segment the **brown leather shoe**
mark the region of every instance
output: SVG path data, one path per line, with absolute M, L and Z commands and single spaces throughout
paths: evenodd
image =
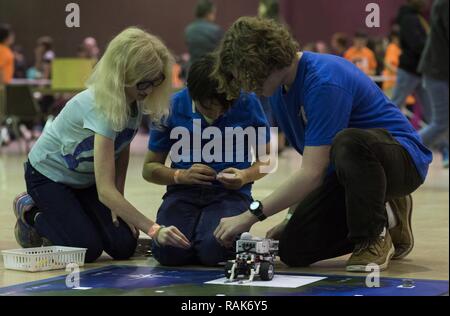
M 409 195 L 401 198 L 394 199 L 388 202 L 392 209 L 394 214 L 397 219 L 397 226 L 389 230 L 395 249 L 395 253 L 393 257 L 394 260 L 399 260 L 405 258 L 413 250 L 414 244 L 414 240 L 411 221 L 412 217 L 412 212 L 413 204 L 412 197 L 413 196 Z
M 377 240 L 364 242 L 357 244 L 353 253 L 347 262 L 346 267 L 346 271 L 351 272 L 367 272 L 366 267 L 371 264 L 375 264 L 379 266 L 380 271 L 386 270 L 389 266 L 390 260 L 394 254 L 394 248 L 391 237 L 388 231 L 386 231 L 386 235 L 383 237 L 381 236 L 376 239 Z

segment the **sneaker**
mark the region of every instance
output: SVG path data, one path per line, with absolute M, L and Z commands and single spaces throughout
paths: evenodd
M 346 271 L 351 272 L 367 272 L 366 267 L 371 264 L 375 264 L 379 266 L 381 272 L 382 271 L 388 268 L 390 260 L 394 254 L 394 248 L 391 237 L 388 231 L 386 231 L 386 235 L 378 237 L 375 241 L 368 241 L 357 244 L 353 253 L 347 263 L 346 267 Z
M 15 236 L 16 240 L 20 246 L 24 248 L 28 248 L 41 247 L 43 244 L 43 239 L 40 237 L 35 228 L 28 224 L 25 219 L 25 213 L 32 210 L 35 206 L 34 202 L 30 196 L 26 193 L 22 193 L 15 198 L 13 205 L 14 213 L 17 219 L 15 227 Z
M 394 214 L 397 219 L 397 226 L 389 230 L 395 249 L 395 253 L 393 257 L 394 260 L 404 259 L 413 249 L 414 245 L 414 240 L 411 223 L 413 203 L 411 194 L 407 196 L 400 198 L 394 199 L 388 202 L 392 209 Z

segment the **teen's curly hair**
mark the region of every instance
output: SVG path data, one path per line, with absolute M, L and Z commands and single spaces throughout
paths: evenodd
M 226 93 L 229 99 L 238 99 L 241 89 L 245 91 L 260 93 L 266 80 L 272 72 L 290 66 L 299 50 L 299 46 L 287 29 L 276 21 L 254 17 L 242 17 L 235 22 L 225 34 L 218 52 L 218 60 L 211 76 L 219 82 L 219 92 Z

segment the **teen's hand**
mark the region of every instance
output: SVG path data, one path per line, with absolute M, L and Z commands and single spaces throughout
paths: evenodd
M 285 220 L 279 224 L 275 226 L 267 232 L 266 237 L 267 239 L 280 240 L 281 236 L 285 229 L 288 222 L 288 220 Z
M 173 226 L 169 227 L 164 227 L 160 229 L 156 236 L 156 240 L 159 245 L 164 246 L 170 246 L 178 248 L 186 249 L 190 249 L 191 245 L 189 241 L 185 236 L 184 234 L 179 231 L 176 227 Z
M 215 179 L 217 174 L 216 171 L 208 166 L 201 164 L 194 164 L 190 169 L 186 170 L 179 170 L 179 175 L 175 174 L 177 184 L 186 184 L 191 185 L 195 184 L 206 185 L 211 185 Z
M 245 172 L 246 171 L 233 168 L 228 168 L 219 173 L 217 177 L 217 180 L 222 183 L 225 188 L 232 190 L 238 190 L 248 183 Z
M 233 242 L 236 237 L 242 233 L 249 232 L 253 224 L 254 224 L 258 221 L 256 217 L 248 211 L 237 216 L 226 218 L 222 218 L 219 225 L 214 232 L 214 235 L 217 241 L 223 246 L 227 248 L 231 248 L 233 246 Z

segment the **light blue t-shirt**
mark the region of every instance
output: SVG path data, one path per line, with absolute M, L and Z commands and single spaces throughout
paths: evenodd
M 140 105 L 136 104 L 128 121 L 127 126 L 124 130 L 117 132 L 112 129 L 111 125 L 103 115 L 97 112 L 94 106 L 94 96 L 92 91 L 88 89 L 78 94 L 70 100 L 55 120 L 47 127 L 29 154 L 29 161 L 36 170 L 51 180 L 76 188 L 86 188 L 95 184 L 94 165 L 94 143 L 95 133 L 115 141 L 115 159 L 119 157 L 120 152 L 130 144 L 137 132 L 142 118 L 142 110 Z

